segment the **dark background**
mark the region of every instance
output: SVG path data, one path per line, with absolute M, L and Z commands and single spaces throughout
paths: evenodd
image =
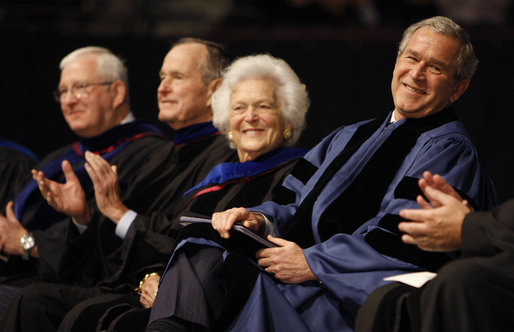
M 338 126 L 384 114 L 392 108 L 390 84 L 398 43 L 403 29 L 410 23 L 440 12 L 433 1 L 421 1 L 424 5 L 404 13 L 376 1 L 376 8 L 380 9 L 379 19 L 371 23 L 361 19 L 349 4 L 342 11 L 313 4 L 306 6 L 293 6 L 294 1 L 196 1 L 105 1 L 65 0 L 43 1 L 0 1 L 0 96 L 2 115 L 0 123 L 1 137 L 13 140 L 32 149 L 40 158 L 52 150 L 76 139 L 62 118 L 58 104 L 52 99 L 52 90 L 57 86 L 59 78 L 58 63 L 63 56 L 77 48 L 89 45 L 105 46 L 124 58 L 129 69 L 132 108 L 135 116 L 156 120 L 158 112 L 156 98 L 159 69 L 171 41 L 183 36 L 195 36 L 219 41 L 227 46 L 233 57 L 265 52 L 286 60 L 307 86 L 312 104 L 307 120 L 308 125 L 299 142 L 300 146 L 310 148 Z M 514 147 L 513 85 L 514 63 L 514 30 L 511 4 L 509 0 L 503 21 L 461 21 L 471 35 L 480 64 L 468 90 L 456 104 L 456 108 L 478 149 L 483 165 L 495 183 L 501 202 L 514 196 Z

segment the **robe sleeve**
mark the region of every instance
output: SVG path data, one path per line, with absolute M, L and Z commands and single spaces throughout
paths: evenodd
M 167 260 L 175 245 L 175 239 L 178 232 L 181 228 L 177 218 L 170 220 L 170 217 L 161 212 L 155 212 L 150 215 L 138 215 L 129 229 L 123 243 L 122 254 L 123 264 L 128 267 L 133 271 L 137 271 L 147 266 L 158 266 L 164 268 Z
M 489 256 L 506 251 L 514 252 L 514 201 L 512 199 L 490 212 L 473 212 L 465 217 L 462 227 L 462 251 L 463 257 L 484 256 Z
M 428 170 L 435 174 L 439 174 L 450 184 L 471 199 L 480 210 L 489 210 L 496 206 L 497 202 L 496 193 L 492 182 L 481 167 L 477 152 L 469 138 L 461 134 L 450 134 L 433 138 L 426 140 L 421 139 L 419 143 L 420 149 L 408 170 L 408 176 L 417 178 L 421 178 L 424 171 Z M 407 167 L 410 162 L 407 158 L 403 167 Z

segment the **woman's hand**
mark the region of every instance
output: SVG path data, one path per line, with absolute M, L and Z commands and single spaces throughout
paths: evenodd
M 242 223 L 243 225 L 256 232 L 262 234 L 265 228 L 265 220 L 263 216 L 259 213 L 251 212 L 244 208 L 233 208 L 222 212 L 214 213 L 212 217 L 212 225 L 214 229 L 218 231 L 222 238 L 228 239 L 230 236 L 230 231 L 234 224 L 238 221 Z
M 140 290 L 141 292 L 140 302 L 144 308 L 152 308 L 158 289 L 160 279 L 159 275 L 155 274 L 148 277 L 143 283 Z

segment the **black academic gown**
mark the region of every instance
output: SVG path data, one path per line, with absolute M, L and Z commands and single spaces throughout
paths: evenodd
M 134 266 L 143 264 L 143 260 L 136 262 L 129 260 L 123 267 L 120 273 L 110 280 L 101 283 L 101 287 L 79 289 L 71 287 L 48 284 L 31 287 L 22 293 L 27 296 L 18 299 L 17 310 L 10 312 L 9 319 L 18 321 L 9 327 L 24 329 L 23 324 L 31 324 L 18 318 L 35 314 L 41 317 L 51 317 L 58 311 L 41 304 L 49 300 L 66 305 L 70 304 L 70 298 L 79 299 L 81 293 L 83 301 L 79 303 L 69 312 L 61 326 L 62 332 L 78 328 L 86 330 L 95 329 L 101 316 L 106 315 L 105 319 L 100 322 L 106 324 L 123 312 L 139 308 L 139 295 L 133 292 L 134 287 L 138 285 L 139 281 L 138 272 L 134 276 L 125 272 L 136 270 Z M 189 214 L 193 213 L 208 214 L 236 206 L 248 204 L 256 204 L 268 199 L 274 199 L 285 202 L 295 198 L 292 193 L 282 188 L 280 184 L 296 163 L 298 155 L 302 155 L 305 151 L 298 151 L 296 155 L 252 176 L 233 178 L 222 183 L 208 183 L 199 186 L 187 193 L 185 198 L 178 205 L 183 210 L 180 214 L 185 213 Z M 155 260 L 160 256 L 143 256 L 148 264 L 139 270 L 145 272 L 151 272 L 162 271 L 169 258 L 170 250 L 159 261 Z M 152 239 L 150 227 L 142 231 L 138 230 L 143 236 L 138 243 L 132 242 L 132 253 L 136 252 L 141 247 L 146 248 L 144 238 Z M 164 216 L 157 218 L 158 213 L 151 216 L 139 216 L 139 220 L 145 219 L 150 221 L 148 225 L 160 224 L 151 220 L 161 220 Z M 170 248 L 174 246 L 174 241 L 173 237 L 167 237 L 167 244 Z M 130 258 L 137 258 L 136 254 L 131 253 Z M 174 232 L 164 231 L 169 236 Z M 68 294 L 64 298 L 59 294 Z M 217 190 L 209 190 L 216 186 Z M 144 319 L 141 324 L 147 324 Z M 30 325 L 28 329 L 36 327 Z M 175 223 L 180 219 L 175 218 Z
M 81 301 L 109 291 L 130 292 L 139 281 L 136 271 L 156 262 L 167 261 L 170 250 L 170 236 L 175 228 L 173 221 L 180 207 L 176 200 L 180 200 L 184 192 L 206 175 L 212 167 L 221 162 L 232 161 L 237 158 L 235 152 L 229 148 L 226 139 L 208 122 L 181 129 L 175 135 L 174 142 L 170 142 L 154 151 L 141 170 L 134 172 L 131 186 L 121 190 L 123 203 L 139 214 L 123 240 L 115 235 L 115 223 L 99 215 L 83 234 L 79 234 L 72 224 L 68 229 L 68 246 L 59 264 L 60 284 L 42 283 L 26 288 L 17 301 L 27 301 L 22 306 L 14 305 L 18 310 L 8 316 L 15 317 L 13 325 L 19 317 L 26 317 L 24 310 L 49 310 L 62 318 L 67 311 Z M 38 288 L 37 294 L 52 296 L 52 301 L 60 304 L 55 306 L 39 306 L 37 300 L 27 300 L 28 296 L 22 296 L 32 292 Z M 37 329 L 46 331 L 56 329 L 58 322 L 51 320 L 47 325 L 43 323 L 28 327 L 27 331 Z M 13 327 L 9 321 L 10 328 L 24 330 L 23 326 Z M 19 318 L 18 323 L 32 324 Z M 41 316 L 46 315 L 38 311 Z
M 174 141 L 161 146 L 158 150 L 154 151 L 143 167 L 133 174 L 130 187 L 121 190 L 123 203 L 138 214 L 124 239 L 119 238 L 115 233 L 115 224 L 107 218 L 99 216 L 94 224 L 79 236 L 74 234 L 74 230 L 70 230 L 69 236 L 72 240 L 60 264 L 60 276 L 65 280 L 78 280 L 75 285 L 83 287 L 93 286 L 99 283 L 118 286 L 128 281 L 140 265 L 144 266 L 166 253 L 169 239 L 166 235 L 173 227 L 172 220 L 178 212 L 176 201 L 181 199 L 182 194 L 218 163 L 235 158 L 234 152 L 229 148 L 225 138 L 209 122 L 184 128 L 175 134 Z M 82 279 L 76 278 L 82 272 Z M 83 247 L 91 248 L 86 252 Z M 127 261 L 131 263 L 126 267 Z
M 462 257 L 442 267 L 435 278 L 419 289 L 398 283 L 389 284 L 378 289 L 371 294 L 359 313 L 357 321 L 356 331 L 391 331 L 395 330 L 410 331 L 511 331 L 514 323 L 514 198 L 490 212 L 473 212 L 465 217 L 462 229 Z
M 85 139 L 59 149 L 49 154 L 39 162 L 36 168 L 44 171 L 46 176 L 57 182 L 65 182 L 61 167 L 61 163 L 63 159 L 70 161 L 75 172 L 80 181 L 90 205 L 94 207 L 94 192 L 92 184 L 84 168 L 84 154 L 86 150 L 100 154 L 111 163 L 118 166 L 121 188 L 131 187 L 132 179 L 145 164 L 150 156 L 160 147 L 168 141 L 156 126 L 144 122 L 136 121 L 130 123 L 117 126 L 95 137 Z M 31 279 L 38 278 L 53 280 L 59 280 L 59 267 L 61 255 L 67 249 L 69 229 L 76 229 L 68 217 L 55 211 L 49 206 L 40 193 L 35 180 L 30 179 L 16 195 L 14 210 L 18 219 L 23 226 L 33 234 L 39 253 L 39 259 L 26 261 L 16 256 L 10 257 L 8 262 L 0 264 L 0 279 L 4 285 L 25 286 Z M 88 250 L 87 247 L 81 250 Z
M 5 207 L 9 200 L 13 200 L 13 193 L 19 191 L 23 185 L 31 175 L 31 169 L 36 165 L 36 160 L 24 153 L 10 147 L 2 145 L 0 139 L 0 209 L 5 216 Z

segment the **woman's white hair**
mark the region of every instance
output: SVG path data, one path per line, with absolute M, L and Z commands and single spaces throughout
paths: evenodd
M 212 95 L 213 124 L 220 130 L 225 133 L 227 132 L 229 117 L 231 111 L 230 102 L 232 92 L 236 85 L 241 81 L 255 78 L 268 79 L 276 84 L 276 93 L 280 106 L 282 115 L 287 125 L 291 127 L 292 134 L 290 138 L 284 142 L 286 146 L 292 146 L 296 143 L 305 127 L 305 118 L 310 102 L 305 85 L 301 83 L 297 75 L 284 60 L 265 54 L 260 54 L 240 58 L 236 60 L 224 71 L 221 87 Z M 235 148 L 235 146 L 232 142 L 230 147 Z

